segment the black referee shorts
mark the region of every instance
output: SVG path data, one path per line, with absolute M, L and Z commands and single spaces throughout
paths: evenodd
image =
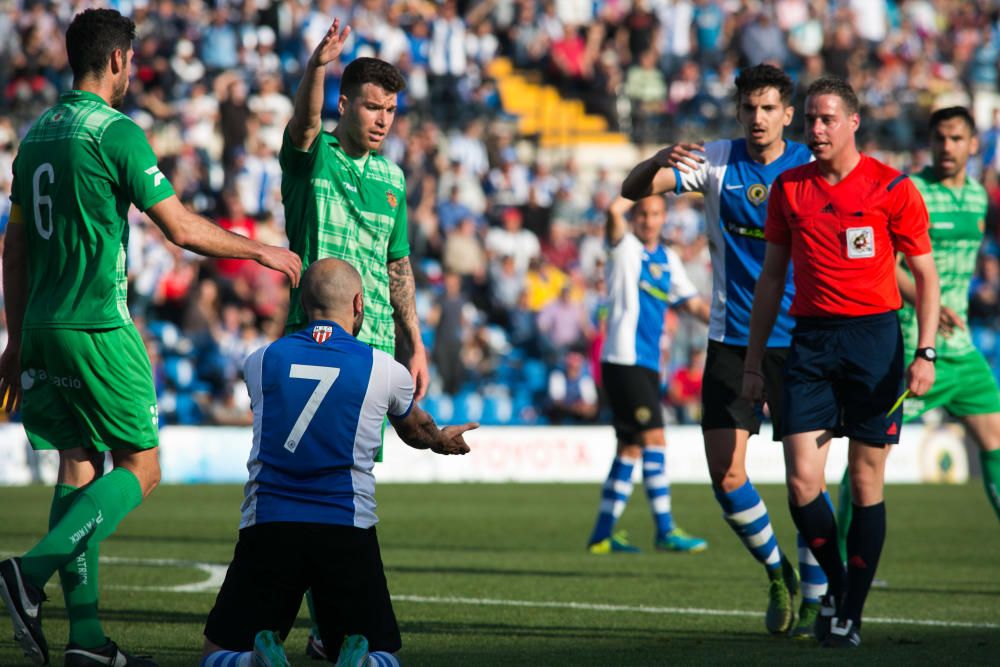
M 904 390 L 905 364 L 900 326 L 896 312 L 856 317 L 798 318 L 793 334 L 793 342 L 786 369 L 785 397 L 787 408 L 787 435 L 829 429 L 836 435 L 879 446 L 898 443 L 902 425 L 903 409 L 898 409 L 891 415 L 887 414 Z
M 331 655 L 336 655 L 346 635 L 360 634 L 366 636 L 371 651 L 397 652 L 401 647 L 401 637 L 391 604 L 375 529 L 312 523 L 277 522 L 256 525 L 241 530 L 233 559 L 206 624 L 204 634 L 212 642 L 230 651 L 251 651 L 255 636 L 261 630 L 273 630 L 285 638 L 293 625 L 307 589 L 312 589 L 316 618 L 324 644 Z
M 727 429 L 741 429 L 753 434 L 758 434 L 763 415 L 762 404 L 755 405 L 741 397 L 746 347 L 730 345 L 710 340 L 708 344 L 702 388 L 702 430 Z M 772 440 L 780 442 L 784 431 L 784 388 L 783 369 L 789 352 L 789 348 L 769 348 L 765 351 L 762 363 L 766 400 L 772 422 Z

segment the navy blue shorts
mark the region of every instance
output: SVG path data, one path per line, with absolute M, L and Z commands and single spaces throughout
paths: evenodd
M 837 318 L 799 318 L 794 331 L 791 350 L 785 369 L 786 435 L 828 429 L 838 435 L 877 445 L 898 443 L 903 414 L 899 408 L 890 416 L 886 415 L 904 389 L 904 355 L 899 323 L 895 311 L 869 316 Z

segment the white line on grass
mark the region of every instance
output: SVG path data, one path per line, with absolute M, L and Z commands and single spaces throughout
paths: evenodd
M 424 604 L 449 604 L 475 606 L 563 609 L 606 612 L 627 612 L 668 615 L 739 617 L 760 618 L 763 613 L 750 611 L 683 607 L 660 607 L 640 605 L 617 605 L 596 603 L 516 600 L 443 596 L 391 595 L 394 601 Z M 153 559 L 110 557 L 101 556 L 100 562 L 115 565 L 129 565 L 159 567 L 189 567 L 206 573 L 207 578 L 199 582 L 168 586 L 109 585 L 105 588 L 112 590 L 149 591 L 181 593 L 216 593 L 224 580 L 228 566 L 215 563 L 172 559 Z M 885 617 L 865 617 L 865 623 L 995 630 L 1000 628 L 1000 624 L 992 623 Z M 3 557 L 14 554 L 0 552 Z
M 407 595 L 392 595 L 393 600 L 419 603 L 540 608 L 569 609 L 591 611 L 624 612 L 702 616 L 721 616 L 762 617 L 763 613 L 738 610 L 731 610 L 679 607 L 662 607 L 602 604 L 573 602 L 509 600 L 482 598 L 443 597 Z M 1000 624 L 968 622 L 896 618 L 864 617 L 865 623 L 875 623 L 979 629 L 1000 629 Z

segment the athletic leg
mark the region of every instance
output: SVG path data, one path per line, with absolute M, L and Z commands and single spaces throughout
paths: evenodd
M 84 648 L 96 648 L 105 644 L 106 636 L 98 617 L 98 570 L 99 546 L 95 544 L 75 559 L 58 569 L 69 622 L 69 643 Z M 60 466 L 50 514 L 49 529 L 53 528 L 70 508 L 83 489 L 93 482 L 103 471 L 104 453 L 99 451 L 95 457 L 93 450 L 79 449 L 60 451 Z
M 876 572 L 886 533 L 886 514 L 884 500 L 884 473 L 889 446 L 873 446 L 852 438 L 849 448 L 849 465 L 854 502 L 853 517 L 847 540 L 848 558 L 845 596 L 839 607 L 830 640 L 840 639 L 842 644 L 860 629 L 863 608 Z
M 632 477 L 634 469 L 642 457 L 642 447 L 636 444 L 629 444 L 619 440 L 615 459 L 613 461 L 607 478 L 602 488 L 599 510 L 595 525 L 587 547 L 594 553 L 605 553 L 609 551 L 638 551 L 633 547 L 629 548 L 623 539 L 617 547 L 613 536 L 614 526 L 624 511 L 633 489 Z
M 117 451 L 113 453 L 116 465 L 114 470 L 84 488 L 68 510 L 44 538 L 22 558 L 22 570 L 27 581 L 42 588 L 55 571 L 81 555 L 91 546 L 95 546 L 112 534 L 121 520 L 141 502 L 159 482 L 159 466 L 156 448 L 137 451 Z
M 825 489 L 824 469 L 832 435 L 831 431 L 814 431 L 790 435 L 784 438 L 784 445 L 790 512 L 800 534 L 827 578 L 828 587 L 821 611 L 823 622 L 817 625 L 818 638 L 822 639 L 825 634 L 825 625 L 835 615 L 835 602 L 843 595 L 845 574 L 837 546 L 836 523 Z
M 987 496 L 996 514 L 1000 519 L 1000 411 L 987 414 L 966 416 L 962 418 L 970 433 L 979 446 L 980 450 L 980 458 L 983 480 Z

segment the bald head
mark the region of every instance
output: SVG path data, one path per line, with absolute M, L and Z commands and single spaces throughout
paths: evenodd
M 301 301 L 307 316 L 311 321 L 321 319 L 337 322 L 356 335 L 360 328 L 363 315 L 363 290 L 361 277 L 357 270 L 348 263 L 338 259 L 326 258 L 312 263 L 307 269 L 301 281 Z

